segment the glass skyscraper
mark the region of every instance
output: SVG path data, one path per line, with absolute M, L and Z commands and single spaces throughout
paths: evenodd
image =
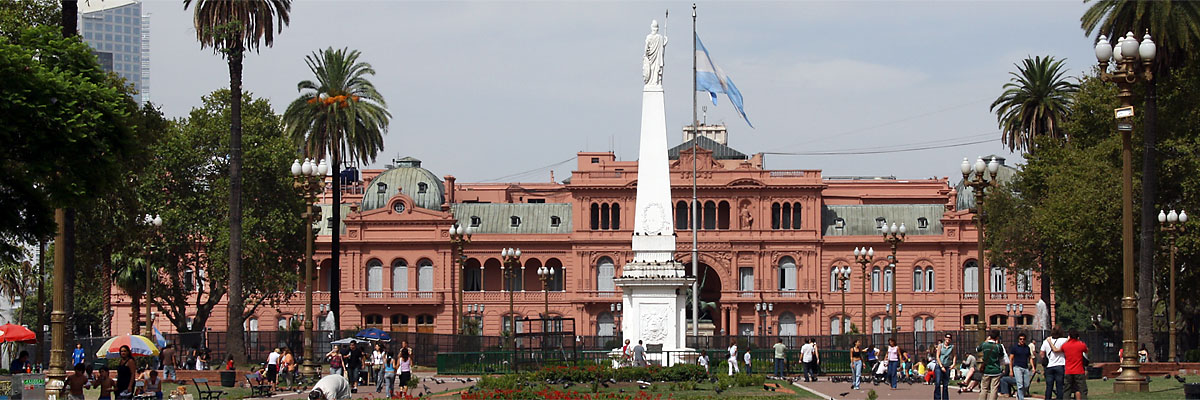
M 148 15 L 143 15 L 141 2 L 134 0 L 95 0 L 79 3 L 79 27 L 81 36 L 85 42 L 89 44 L 105 69 L 112 72 L 125 79 L 127 85 L 132 85 L 136 91 L 134 98 L 139 104 L 150 100 L 149 69 L 149 32 Z

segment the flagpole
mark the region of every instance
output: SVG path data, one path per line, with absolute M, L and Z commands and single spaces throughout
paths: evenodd
M 698 336 L 699 314 L 700 305 L 698 301 L 699 284 L 698 263 L 698 222 L 697 173 L 697 152 L 699 128 L 697 114 L 697 97 L 696 24 L 696 5 L 694 2 L 692 8 L 693 25 L 693 50 L 692 54 L 693 62 L 692 78 L 693 88 L 693 122 L 692 185 L 692 221 L 691 225 L 692 231 L 692 272 L 694 280 L 692 284 L 692 336 Z

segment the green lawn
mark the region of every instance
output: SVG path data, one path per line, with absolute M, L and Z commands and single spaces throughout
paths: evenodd
M 211 385 L 211 389 L 216 390 L 222 390 L 227 393 L 222 399 L 239 399 L 247 397 L 251 394 L 251 389 L 240 387 L 229 388 L 221 387 L 218 385 Z M 170 395 L 179 385 L 172 383 L 163 383 L 164 400 L 170 397 Z M 90 399 L 98 398 L 100 390 L 97 388 L 85 390 L 85 398 Z M 189 394 L 196 395 L 196 389 L 194 384 L 192 385 L 186 385 Z

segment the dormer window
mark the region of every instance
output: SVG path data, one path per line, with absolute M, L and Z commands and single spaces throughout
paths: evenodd
M 887 223 L 886 218 L 881 217 L 877 217 L 876 219 L 877 229 L 881 229 L 887 225 Z
M 919 229 L 927 229 L 929 226 L 929 222 L 927 218 L 923 217 L 919 217 L 917 220 Z
M 515 228 L 520 226 L 521 222 L 521 218 L 517 216 L 510 216 L 510 227 Z
M 559 227 L 561 223 L 561 221 L 560 217 L 556 216 L 551 216 L 550 219 L 550 226 L 553 227 Z
M 481 218 L 477 216 L 471 216 L 470 219 L 470 225 L 468 226 L 475 228 L 479 227 L 481 224 Z
M 834 220 L 834 225 L 836 229 L 844 229 L 845 225 L 845 221 L 843 218 L 839 217 Z
M 428 184 L 424 182 L 420 182 L 419 184 L 418 182 L 418 194 L 422 194 L 426 193 L 428 188 Z

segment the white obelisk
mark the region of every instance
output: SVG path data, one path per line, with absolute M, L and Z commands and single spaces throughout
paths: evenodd
M 694 279 L 685 276 L 684 266 L 675 260 L 676 240 L 672 216 L 664 95 L 662 84 L 662 58 L 667 39 L 658 33 L 656 20 L 647 38 L 643 70 L 644 79 L 642 117 L 636 191 L 634 231 L 632 239 L 633 261 L 625 265 L 621 276 L 614 281 L 623 291 L 622 335 L 635 346 L 640 339 L 645 347 L 660 345 L 664 351 L 685 351 L 686 319 L 686 289 Z M 680 354 L 675 353 L 669 358 L 650 356 L 652 362 L 661 361 L 664 366 L 680 361 Z

